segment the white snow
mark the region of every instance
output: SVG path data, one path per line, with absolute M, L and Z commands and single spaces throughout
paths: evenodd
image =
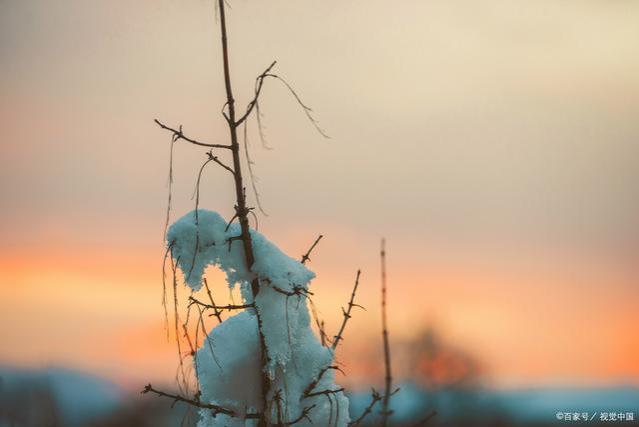
M 306 397 L 304 392 L 323 370 L 333 363 L 334 355 L 332 350 L 321 345 L 311 328 L 306 296 L 309 284 L 316 275 L 298 261 L 285 254 L 258 232 L 251 230 L 255 259 L 251 271 L 247 270 L 241 240 L 228 240 L 241 234 L 239 224 L 230 225 L 217 213 L 205 210 L 189 212 L 170 227 L 167 237 L 172 253 L 184 275 L 186 284 L 194 290 L 200 289 L 205 269 L 212 264 L 226 273 L 228 285 L 232 288 L 239 283 L 246 304 L 254 303 L 262 321 L 262 328 L 269 359 L 266 369 L 272 381 L 270 401 L 275 403 L 274 393 L 280 393 L 282 398 L 281 409 L 284 422 L 296 420 L 305 408 L 315 405 L 309 413 L 309 418 L 314 422 L 330 422 L 336 426 L 346 426 L 349 420 L 348 400 L 342 392 Z M 261 407 L 260 374 L 261 365 L 256 312 L 251 308 L 227 319 L 211 331 L 197 354 L 197 373 L 203 400 L 242 413 L 258 411 Z M 209 411 L 202 410 L 200 427 L 253 425 L 253 421 L 223 415 L 211 416 Z M 328 368 L 311 392 L 340 389 L 334 382 L 334 371 Z M 254 302 L 249 283 L 255 278 L 259 280 L 260 290 Z M 277 421 L 277 405 L 272 403 L 270 410 L 273 422 Z M 301 426 L 312 425 L 307 419 L 294 424 Z

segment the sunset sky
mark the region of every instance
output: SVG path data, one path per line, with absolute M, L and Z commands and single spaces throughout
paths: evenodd
M 375 0 L 271 1 L 233 0 L 228 12 L 233 82 L 239 106 L 249 101 L 255 77 L 276 58 L 276 72 L 287 79 L 311 107 L 330 139 L 320 137 L 281 84 L 267 80 L 261 104 L 270 151 L 261 147 L 255 122 L 250 122 L 251 150 L 266 216 L 259 216 L 259 229 L 291 256 L 300 257 L 319 233 L 325 236 L 312 257 L 316 302 L 331 331 L 336 330 L 358 267 L 363 273 L 359 298 L 368 311 L 357 312 L 349 326 L 340 356 L 358 381 L 368 374 L 357 362 L 362 354 L 379 348 L 379 239 L 387 237 L 391 336 L 399 346 L 427 327 L 435 327 L 447 342 L 472 354 L 483 366 L 487 383 L 498 386 L 639 384 L 639 3 L 634 1 L 412 0 L 391 3 Z M 106 376 L 134 389 L 152 380 L 171 381 L 177 359 L 163 329 L 161 274 L 170 136 L 152 123 L 155 117 L 198 139 L 225 144 L 227 133 L 220 111 L 224 98 L 218 28 L 212 1 L 132 1 L 0 1 L 0 116 L 2 120 L 0 255 L 0 365 L 33 367 L 55 365 L 74 367 Z M 194 207 L 191 197 L 204 150 L 178 143 L 175 148 L 174 220 Z M 211 167 L 203 176 L 201 206 L 229 216 L 234 203 L 230 179 Z M 218 273 L 211 273 L 217 295 L 229 298 Z

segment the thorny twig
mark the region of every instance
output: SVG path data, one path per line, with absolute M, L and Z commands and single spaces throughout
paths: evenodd
M 344 318 L 339 331 L 337 335 L 335 335 L 333 340 L 332 349 L 335 350 L 340 342 L 343 338 L 343 333 L 345 329 L 346 325 L 351 316 L 352 307 L 356 306 L 365 309 L 362 306 L 354 303 L 354 300 L 358 286 L 361 272 L 362 271 L 358 270 L 355 282 L 351 296 L 348 305 L 348 309 L 344 310 L 344 307 L 342 310 Z
M 315 247 L 323 237 L 324 236 L 320 234 L 308 250 L 302 257 L 300 262 L 303 264 L 310 260 L 310 255 L 313 250 Z
M 322 346 L 326 346 L 326 335 L 325 331 L 323 327 L 323 321 L 321 321 L 319 317 L 313 300 L 309 297 L 308 299 L 310 304 L 312 316 L 320 334 L 320 338 Z M 313 250 L 319 242 L 324 236 L 320 234 L 316 239 L 311 246 L 307 251 L 302 257 L 300 263 L 304 264 L 308 261 L 310 261 L 310 255 Z

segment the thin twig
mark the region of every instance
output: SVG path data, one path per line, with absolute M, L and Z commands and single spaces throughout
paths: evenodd
M 310 260 L 310 255 L 313 250 L 315 247 L 323 237 L 324 236 L 320 234 L 308 250 L 302 257 L 300 262 L 303 264 Z
M 209 159 L 213 161 L 228 171 L 233 175 L 235 175 L 235 171 L 230 167 L 223 163 L 217 156 L 213 155 L 212 149 L 211 151 L 207 152 Z
M 386 261 L 385 240 L 382 238 L 380 254 L 381 262 L 382 300 L 381 302 L 382 312 L 382 331 L 384 351 L 385 379 L 385 392 L 383 398 L 381 411 L 382 419 L 382 426 L 385 427 L 388 425 L 388 417 L 393 413 L 389 408 L 389 404 L 391 395 L 390 391 L 392 384 L 392 379 L 390 353 L 389 338 L 387 323 L 387 315 L 386 310 L 387 306 L 386 297 Z
M 335 335 L 333 340 L 332 349 L 335 350 L 340 342 L 343 338 L 343 333 L 345 329 L 346 325 L 348 321 L 351 317 L 351 311 L 354 306 L 360 307 L 361 309 L 365 308 L 360 305 L 354 303 L 354 300 L 358 286 L 361 272 L 362 271 L 358 270 L 355 282 L 348 305 L 347 311 L 342 308 L 344 318 L 339 331 L 337 335 Z
M 222 368 L 223 369 L 218 360 L 215 354 L 213 349 L 212 340 L 211 336 L 207 337 L 206 327 L 204 323 L 203 314 L 203 310 L 198 304 L 197 306 L 199 314 L 199 324 L 200 324 L 205 337 L 205 340 L 208 345 L 209 351 L 214 361 L 218 367 L 222 372 Z
M 209 287 L 208 282 L 206 278 L 203 278 L 203 283 L 204 281 L 206 291 L 210 301 L 212 307 L 216 307 L 216 305 L 213 299 L 211 291 Z M 216 308 L 213 308 L 214 311 L 213 315 L 217 318 L 219 323 L 222 323 L 221 312 L 221 311 Z
M 320 381 L 325 373 L 329 370 L 338 370 L 343 373 L 343 371 L 339 367 L 335 365 L 331 365 L 326 367 L 322 369 L 318 375 L 306 388 L 303 393 L 303 396 L 308 397 Z
M 284 290 L 276 285 L 272 285 L 272 289 L 279 293 L 280 293 L 289 297 L 297 295 L 298 296 L 305 296 L 312 295 L 314 294 L 303 287 L 299 285 L 294 285 L 292 289 L 292 291 L 288 291 Z
M 340 389 L 328 390 L 323 390 L 321 391 L 308 393 L 305 397 L 310 397 L 322 395 L 337 394 L 335 393 L 343 392 L 344 390 L 344 388 L 338 388 Z
M 191 295 L 189 298 L 189 305 L 196 304 L 204 308 L 222 311 L 225 310 L 231 311 L 232 310 L 238 310 L 250 308 L 254 308 L 255 306 L 254 304 L 232 305 L 224 305 L 222 306 L 203 303 Z
M 311 311 L 312 316 L 317 328 L 319 333 L 322 346 L 326 346 L 326 334 L 323 325 L 324 321 L 320 320 L 314 301 L 309 297 L 307 297 L 310 305 Z
M 437 412 L 433 409 L 430 413 L 416 423 L 411 426 L 414 427 L 422 427 L 428 424 L 428 423 L 433 417 L 437 415 Z
M 149 384 L 144 387 L 141 394 L 153 393 L 161 397 L 166 397 L 174 400 L 174 402 L 182 402 L 195 407 L 212 410 L 215 415 L 222 414 L 232 417 L 250 419 L 258 419 L 262 415 L 259 413 L 248 413 L 241 417 L 234 411 L 215 404 L 205 403 L 195 399 L 188 398 L 180 395 L 167 393 L 156 389 L 150 384 Z
M 383 397 L 374 389 L 372 389 L 371 394 L 371 401 L 360 416 L 356 419 L 348 424 L 349 427 L 354 427 L 360 424 L 371 412 L 376 403 L 380 401 Z
M 296 424 L 300 422 L 304 419 L 307 419 L 312 425 L 312 421 L 309 416 L 310 411 L 316 406 L 315 404 L 311 405 L 311 406 L 303 408 L 302 413 L 295 419 L 289 422 L 283 423 L 283 426 L 290 426 Z
M 185 136 L 182 130 L 182 126 L 180 124 L 179 129 L 175 129 L 162 123 L 158 119 L 154 119 L 155 123 L 159 125 L 163 129 L 167 130 L 173 133 L 173 140 L 176 141 L 181 139 L 193 144 L 208 147 L 215 148 L 232 149 L 231 145 L 217 144 L 213 144 L 201 142 Z

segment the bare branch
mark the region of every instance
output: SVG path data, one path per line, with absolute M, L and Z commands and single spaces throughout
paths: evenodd
M 428 424 L 431 419 L 438 414 L 437 413 L 434 409 L 431 412 L 412 426 L 413 427 L 422 427 Z
M 344 388 L 338 388 L 340 389 L 330 390 L 324 390 L 316 392 L 312 392 L 306 395 L 305 397 L 310 397 L 322 395 L 337 394 L 335 393 L 343 392 L 344 390 Z
M 213 161 L 228 171 L 233 175 L 235 175 L 235 171 L 230 167 L 225 164 L 222 161 L 221 162 L 217 156 L 213 155 L 212 150 L 206 153 L 208 154 L 209 160 Z
M 312 299 L 308 296 L 308 302 L 309 300 L 312 316 L 313 318 L 319 333 L 322 346 L 326 346 L 326 335 L 324 327 L 324 321 L 319 319 L 318 312 L 317 314 L 317 309 Z
M 372 389 L 371 396 L 371 401 L 369 405 L 365 409 L 361 415 L 356 419 L 348 424 L 349 427 L 354 427 L 360 424 L 371 412 L 376 403 L 380 401 L 383 397 L 374 389 Z
M 322 369 L 318 375 L 306 388 L 302 394 L 306 397 L 310 396 L 310 394 L 314 389 L 320 381 L 325 373 L 329 370 L 333 369 L 334 370 L 338 370 L 343 373 L 343 371 L 338 366 L 334 365 L 330 366 L 328 366 Z
M 285 295 L 289 297 L 292 296 L 298 295 L 299 296 L 305 296 L 312 295 L 314 294 L 303 287 L 299 285 L 294 285 L 292 289 L 294 290 L 290 291 L 286 291 L 275 285 L 271 287 L 277 292 Z
M 358 270 L 355 282 L 348 306 L 347 310 L 342 309 L 343 314 L 344 318 L 339 331 L 337 335 L 335 335 L 333 340 L 332 349 L 335 350 L 340 342 L 343 338 L 343 333 L 345 329 L 346 325 L 351 316 L 352 307 L 356 306 L 362 308 L 364 308 L 359 305 L 354 303 L 354 300 L 358 286 L 361 272 L 362 271 Z
M 300 262 L 303 264 L 310 260 L 310 255 L 313 250 L 315 247 L 323 237 L 324 236 L 320 234 L 308 250 L 302 257 Z
M 181 139 L 193 144 L 208 147 L 215 148 L 232 149 L 231 145 L 217 144 L 213 144 L 201 142 L 185 136 L 182 130 L 182 126 L 180 124 L 179 129 L 175 129 L 164 124 L 157 119 L 154 119 L 155 123 L 159 125 L 163 129 L 167 130 L 173 133 L 173 140 L 174 142 Z
M 199 313 L 199 325 L 201 325 L 201 328 L 205 337 L 204 339 L 208 345 L 208 348 L 212 358 L 220 370 L 223 369 L 217 357 L 214 352 L 212 342 L 212 336 L 206 337 L 207 335 L 206 328 L 203 317 L 203 309 L 198 305 L 196 305 Z
M 248 218 L 248 213 L 242 175 L 239 143 L 237 135 L 237 126 L 235 104 L 232 88 L 225 11 L 225 5 L 224 0 L 218 0 L 220 23 L 220 28 L 225 89 L 228 114 L 224 114 L 228 123 L 233 163 L 235 191 L 236 195 L 236 210 L 241 230 L 241 238 L 247 270 L 250 272 L 255 261 L 255 256 Z M 259 390 L 263 411 L 266 412 L 268 405 L 267 397 L 270 393 L 272 382 L 265 368 L 269 363 L 270 359 L 262 327 L 262 321 L 260 313 L 256 310 L 261 363 L 262 367 L 260 375 L 261 381 Z M 253 301 L 260 292 L 260 283 L 255 277 L 251 282 L 251 290 Z M 258 420 L 258 427 L 266 427 L 268 423 L 264 414 Z M 229 250 L 231 242 L 229 240 Z
M 211 307 L 216 307 L 216 305 L 213 299 L 212 294 L 210 289 L 206 278 L 203 278 L 203 280 L 209 299 L 211 303 Z M 217 318 L 219 323 L 222 323 L 221 312 L 218 308 L 213 308 L 214 312 L 213 315 Z
M 147 384 L 141 392 L 143 394 L 152 393 L 162 397 L 166 397 L 174 400 L 174 402 L 182 402 L 195 407 L 212 410 L 215 415 L 222 414 L 232 417 L 248 419 L 258 419 L 262 415 L 259 413 L 248 413 L 242 416 L 238 414 L 234 411 L 215 404 L 205 403 L 200 401 L 199 398 L 195 399 L 188 398 L 180 395 L 167 393 L 156 389 L 150 384 Z
M 234 310 L 238 310 L 250 308 L 255 308 L 254 304 L 234 305 L 224 305 L 222 306 L 204 303 L 198 300 L 195 297 L 191 296 L 189 298 L 189 305 L 196 304 L 202 307 L 207 309 L 211 309 L 220 311 L 227 310 L 229 311 Z
M 290 426 L 296 424 L 300 422 L 304 419 L 307 419 L 312 425 L 312 421 L 309 416 L 310 411 L 316 406 L 314 403 L 312 406 L 306 407 L 302 410 L 302 412 L 296 419 L 289 422 L 283 423 L 284 426 Z
M 383 398 L 381 411 L 382 419 L 382 426 L 385 427 L 388 425 L 388 417 L 393 413 L 389 408 L 389 404 L 391 395 L 390 391 L 392 383 L 391 363 L 390 356 L 390 350 L 387 324 L 386 303 L 386 261 L 385 240 L 382 238 L 380 254 L 381 262 L 382 300 L 381 302 L 382 312 L 382 331 L 384 352 L 385 372 L 385 392 Z

